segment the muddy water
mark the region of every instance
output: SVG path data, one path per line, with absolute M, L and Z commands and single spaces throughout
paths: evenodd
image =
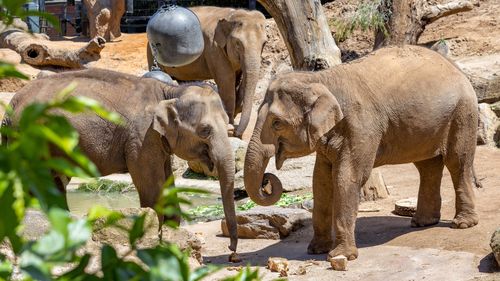
M 136 191 L 132 191 L 123 193 L 118 192 L 100 193 L 81 192 L 77 191 L 67 192 L 67 199 L 70 211 L 77 216 L 81 216 L 87 214 L 88 209 L 95 205 L 100 205 L 110 209 L 132 208 L 136 208 L 140 207 L 138 194 Z M 192 195 L 187 198 L 193 203 L 193 207 L 204 205 L 221 204 L 221 198 L 217 195 L 202 195 L 204 196 Z

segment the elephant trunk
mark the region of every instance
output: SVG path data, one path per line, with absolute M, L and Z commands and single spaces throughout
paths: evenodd
M 249 143 L 245 158 L 244 171 L 244 180 L 245 188 L 250 198 L 259 205 L 264 206 L 274 205 L 280 199 L 282 192 L 282 185 L 279 179 L 274 174 L 268 173 L 264 173 L 270 158 L 274 155 L 275 148 L 271 145 L 262 144 L 261 137 L 262 128 L 267 114 L 267 105 L 264 105 L 260 110 L 258 119 L 251 139 Z
M 261 60 L 260 59 L 260 54 L 256 53 L 244 58 L 242 66 L 242 79 L 241 84 L 239 90 L 240 94 L 243 98 L 241 116 L 239 124 L 235 132 L 235 136 L 241 138 L 249 122 L 251 116 L 253 99 L 255 93 L 256 87 L 259 77 Z
M 230 244 L 229 249 L 234 252 L 236 251 L 238 239 L 237 234 L 237 226 L 234 199 L 234 185 L 235 165 L 234 156 L 227 135 L 218 139 L 217 143 L 213 146 L 211 156 L 214 163 L 217 169 L 220 185 L 224 212 L 230 239 Z

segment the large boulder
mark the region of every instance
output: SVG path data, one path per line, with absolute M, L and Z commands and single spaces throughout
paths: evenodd
M 245 157 L 246 152 L 248 144 L 244 141 L 238 138 L 231 137 L 229 138 L 232 150 L 234 154 L 235 160 L 235 172 L 238 172 L 243 169 Z M 196 161 L 188 161 L 188 165 L 191 170 L 197 173 L 202 174 L 213 177 L 218 177 L 217 169 L 215 167 L 213 171 L 209 170 L 207 166 L 200 162 Z
M 495 113 L 491 108 L 489 104 L 483 103 L 478 105 L 479 115 L 479 120 L 477 138 L 477 144 L 482 145 L 488 145 L 495 146 L 495 140 L 494 140 L 496 132 L 500 126 L 499 120 Z
M 83 0 L 83 2 L 87 11 L 87 15 L 89 20 L 90 37 L 94 38 L 97 36 L 103 37 L 108 42 L 113 40 L 121 36 L 120 25 L 121 19 L 125 11 L 125 1 L 121 0 Z
M 498 228 L 493 234 L 491 238 L 490 245 L 492 249 L 493 254 L 498 264 L 499 267 L 500 265 L 500 228 Z
M 466 73 L 472 84 L 476 92 L 476 94 L 480 103 L 492 103 L 500 101 L 500 54 L 495 54 L 491 55 L 474 57 L 469 57 L 456 61 L 456 64 Z
M 127 208 L 127 209 L 116 210 L 127 217 L 138 216 L 144 214 L 146 215 L 144 226 L 145 226 L 145 233 L 142 239 L 137 242 L 138 247 L 143 248 L 148 248 L 157 246 L 160 242 L 159 235 L 159 224 L 157 215 L 155 211 L 149 208 Z M 173 243 L 183 250 L 190 249 L 192 256 L 202 262 L 201 253 L 201 241 L 192 233 L 182 228 L 174 229 L 166 227 L 162 227 L 162 240 Z M 97 243 L 104 244 L 108 244 L 117 247 L 125 247 L 129 246 L 129 241 L 128 234 L 118 227 L 113 226 L 109 227 L 103 227 L 103 225 L 98 222 L 92 235 L 92 240 Z M 127 229 L 131 229 L 132 225 L 132 220 L 127 218 L 118 221 L 118 225 Z
M 257 207 L 250 210 L 242 212 L 237 214 L 238 234 L 238 238 L 257 239 L 273 239 L 275 240 L 289 236 L 294 231 L 298 229 L 304 225 L 304 221 L 311 218 L 311 214 L 305 210 L 301 209 L 274 207 Z M 221 222 L 222 231 L 224 236 L 228 237 L 229 235 L 225 218 Z

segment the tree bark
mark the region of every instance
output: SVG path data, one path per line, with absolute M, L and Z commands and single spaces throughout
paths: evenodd
M 419 38 L 425 29 L 426 25 L 430 24 L 440 18 L 466 11 L 472 10 L 473 4 L 467 0 L 456 0 L 445 4 L 429 5 L 428 0 L 395 0 L 391 1 L 383 1 L 379 9 L 382 13 L 390 15 L 386 25 L 387 34 L 382 30 L 377 30 L 375 39 L 374 50 L 384 46 L 408 44 L 417 44 Z
M 335 42 L 328 26 L 326 16 L 324 15 L 320 0 L 258 0 L 271 15 L 275 20 L 282 36 L 285 42 L 291 58 L 292 65 L 295 70 L 317 70 L 326 69 L 341 63 L 340 56 L 340 51 Z
M 12 49 L 21 55 L 23 61 L 31 65 L 38 66 L 51 65 L 72 68 L 81 68 L 88 62 L 100 59 L 100 51 L 104 48 L 105 40 L 99 36 L 93 39 L 86 45 L 79 49 L 73 49 L 65 47 L 61 42 L 56 42 L 50 41 L 47 35 L 43 34 L 31 34 L 19 29 L 9 29 L 0 33 L 0 47 Z

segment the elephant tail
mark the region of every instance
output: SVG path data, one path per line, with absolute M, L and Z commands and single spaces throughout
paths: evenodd
M 477 189 L 478 188 L 483 188 L 483 186 L 479 179 L 478 178 L 476 174 L 474 166 L 472 166 L 472 171 L 474 183 Z

